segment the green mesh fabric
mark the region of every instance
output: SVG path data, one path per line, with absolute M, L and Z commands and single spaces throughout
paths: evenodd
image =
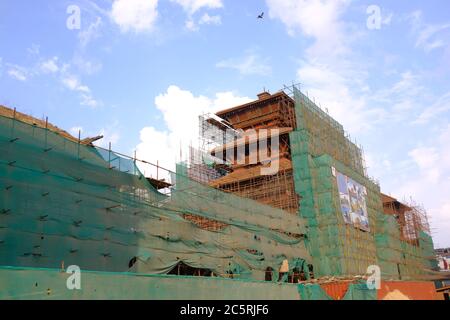
M 362 152 L 346 135 L 341 125 L 331 118 L 295 87 L 293 91 L 297 124 L 297 129 L 290 133 L 290 137 L 295 189 L 300 197 L 299 215 L 307 220 L 307 246 L 312 257 L 316 276 L 339 275 L 364 275 L 369 265 L 379 265 L 384 279 L 413 278 L 424 273 L 433 266 L 432 250 L 433 246 L 431 237 L 422 236 L 418 247 L 401 240 L 399 226 L 395 218 L 384 214 L 379 185 L 366 176 L 362 159 Z M 345 223 L 342 214 L 336 180 L 332 168 L 364 186 L 367 191 L 366 202 L 370 231 L 364 231 Z
M 74 264 L 83 270 L 161 275 L 167 274 L 182 262 L 191 267 L 211 270 L 216 276 L 248 281 L 265 280 L 269 269 L 273 270 L 272 281 L 287 280 L 287 273 L 281 276 L 278 271 L 284 261 L 288 261 L 289 271 L 301 270 L 308 276 L 308 264 L 313 264 L 315 277 L 334 275 L 364 275 L 369 265 L 379 265 L 384 279 L 414 278 L 434 267 L 432 238 L 424 232 L 420 233 L 418 247 L 400 240 L 399 227 L 394 218 L 383 213 L 379 186 L 365 175 L 360 149 L 348 139 L 340 125 L 320 109 L 299 91 L 294 89 L 297 128 L 289 134 L 290 138 L 295 189 L 300 197 L 299 213 L 295 215 L 197 183 L 188 178 L 186 165 L 180 163 L 172 177 L 173 186 L 167 195 L 158 192 L 141 173 L 135 160 L 117 154 L 111 151 L 74 142 L 48 130 L 0 116 L 0 266 L 43 268 L 57 268 Z M 367 188 L 366 201 L 370 231 L 363 231 L 345 223 L 341 211 L 337 186 L 332 168 Z M 316 286 L 293 285 L 301 295 L 308 298 L 325 298 Z M 222 224 L 220 229 L 206 230 L 186 218 L 186 214 Z M 355 287 L 349 296 L 371 298 L 373 293 L 363 291 L 362 287 Z
M 247 280 L 226 279 L 217 277 L 196 277 L 123 273 L 85 271 L 81 273 L 81 290 L 67 290 L 66 283 L 70 275 L 59 270 L 28 268 L 12 268 L 0 267 L 0 280 L 2 284 L 0 295 L 1 300 L 9 299 L 17 300 L 21 299 L 44 300 L 54 299 L 59 300 L 65 299 L 76 300 L 93 300 L 97 299 L 120 300 L 300 300 L 297 284 L 284 284 Z
M 373 289 L 368 289 L 366 283 L 352 283 L 354 284 L 350 284 L 347 292 L 343 298 L 343 300 L 377 300 L 377 290 Z
M 241 279 L 265 280 L 267 267 L 274 270 L 273 281 L 278 281 L 278 271 L 284 260 L 288 260 L 290 272 L 300 263 L 304 266 L 312 262 L 302 236 L 306 233 L 305 223 L 300 217 L 196 183 L 185 176 L 186 166 L 179 165 L 172 178 L 175 184 L 169 195 L 160 194 L 140 172 L 134 160 L 120 156 L 114 152 L 73 142 L 51 131 L 0 116 L 0 188 L 2 192 L 0 199 L 0 265 L 48 268 L 57 268 L 63 265 L 78 265 L 83 270 L 119 272 L 127 271 L 154 274 L 166 274 L 182 262 L 191 267 L 211 270 L 216 275 Z M 203 229 L 183 217 L 187 214 L 220 222 L 225 225 L 222 229 L 213 231 Z
M 303 300 L 332 300 L 322 288 L 319 284 L 311 284 L 303 285 L 303 284 L 298 286 L 298 290 L 300 295 L 300 299 Z

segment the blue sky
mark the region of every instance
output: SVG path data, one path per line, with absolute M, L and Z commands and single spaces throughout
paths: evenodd
M 369 174 L 379 180 L 383 191 L 400 199 L 412 197 L 429 211 L 436 246 L 450 246 L 450 3 L 445 0 L 416 1 L 300 0 L 252 0 L 242 1 L 220 0 L 82 0 L 64 1 L 0 0 L 0 103 L 39 117 L 48 116 L 51 122 L 75 134 L 81 129 L 82 136 L 105 135 L 103 147 L 111 141 L 115 150 L 131 155 L 137 148 L 138 156 L 171 168 L 178 157 L 180 145 L 195 144 L 197 128 L 196 115 L 202 112 L 211 112 L 253 99 L 264 87 L 273 92 L 292 82 L 300 82 L 303 89 L 334 117 L 364 146 Z M 80 8 L 80 29 L 67 28 L 67 21 L 74 11 L 66 11 L 71 4 Z M 374 11 L 368 9 L 372 4 L 380 9 L 379 28 L 372 28 L 370 23 Z M 264 19 L 255 19 L 264 10 Z

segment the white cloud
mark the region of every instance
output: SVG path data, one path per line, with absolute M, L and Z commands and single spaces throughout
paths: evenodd
M 155 164 L 157 164 L 163 168 L 168 170 L 175 171 L 175 164 L 179 158 L 179 152 L 176 143 L 169 133 L 164 131 L 159 131 L 153 127 L 145 127 L 140 132 L 140 142 L 136 147 L 136 158 Z M 156 167 L 149 165 L 145 165 L 139 162 L 137 162 L 139 168 L 146 177 L 152 177 L 156 178 Z M 168 174 L 161 170 L 161 171 L 158 175 L 158 179 L 168 179 Z
M 262 59 L 259 55 L 255 54 L 248 54 L 242 59 L 229 59 L 221 61 L 216 64 L 216 67 L 221 68 L 228 68 L 237 70 L 242 75 L 261 75 L 263 76 L 271 74 L 272 69 L 267 63 L 267 59 Z
M 424 86 L 424 82 L 423 75 L 408 70 L 401 73 L 394 72 L 390 75 L 397 78 L 395 83 L 386 86 L 386 87 L 375 92 L 370 93 L 367 98 L 369 102 L 375 105 L 383 106 L 388 113 L 386 114 L 389 118 L 384 119 L 393 122 L 410 122 L 410 117 L 418 110 L 422 109 L 425 104 L 424 101 L 429 98 L 429 91 Z
M 417 48 L 421 48 L 427 53 L 428 53 L 438 48 L 444 47 L 449 44 L 448 39 L 450 33 L 444 31 L 450 30 L 450 23 L 436 24 L 428 24 L 424 22 L 422 11 L 418 10 L 408 15 L 407 19 L 410 21 L 413 33 L 417 36 L 415 47 Z
M 367 97 L 370 93 L 370 88 L 367 82 L 368 73 L 366 69 L 367 65 L 363 63 L 359 63 L 352 52 L 351 44 L 355 37 L 355 31 L 350 30 L 350 26 L 345 23 L 342 18 L 352 0 L 266 0 L 270 18 L 280 20 L 286 27 L 289 34 L 293 36 L 299 33 L 308 37 L 312 40 L 311 45 L 306 49 L 297 73 L 298 80 L 301 84 L 301 89 L 309 94 L 312 100 L 317 99 L 317 104 L 322 105 L 324 110 L 328 110 L 331 115 L 344 125 L 345 129 L 352 133 L 370 128 L 371 124 L 384 115 L 384 111 L 380 108 L 368 108 Z
M 197 25 L 193 19 L 192 18 L 188 18 L 190 19 L 186 20 L 185 25 L 186 29 L 190 31 L 198 31 L 199 29 Z
M 157 8 L 158 4 L 158 0 L 115 0 L 112 6 L 112 9 L 110 14 L 113 20 L 120 28 L 124 32 L 132 31 L 137 32 L 152 31 L 158 16 L 158 12 Z
M 200 18 L 199 22 L 199 25 L 219 25 L 222 23 L 221 18 L 221 16 L 217 15 L 210 16 L 208 13 L 206 13 Z
M 45 73 L 55 73 L 59 71 L 59 68 L 57 64 L 58 58 L 59 57 L 54 57 L 45 61 L 40 64 L 40 70 Z
M 86 85 L 81 82 L 78 75 L 74 74 L 71 70 L 73 65 L 66 63 L 62 63 L 58 64 L 58 57 L 55 57 L 45 60 L 39 63 L 36 68 L 35 74 L 57 74 L 60 81 L 66 88 L 70 90 L 78 93 L 80 100 L 80 104 L 86 106 L 93 108 L 101 106 L 102 102 L 94 98 L 90 88 Z M 73 59 L 79 68 L 84 67 L 87 69 L 86 72 L 89 73 L 94 70 L 94 67 L 90 65 L 88 61 L 84 61 L 85 65 L 80 66 L 79 63 L 83 63 L 83 59 L 77 56 Z
M 420 170 L 424 172 L 426 176 L 428 181 L 436 183 L 436 179 L 437 179 L 439 175 L 438 168 L 436 164 L 440 157 L 437 150 L 433 147 L 417 147 L 409 152 L 409 155 L 413 160 Z
M 79 32 L 78 37 L 80 41 L 80 44 L 82 48 L 86 47 L 92 40 L 99 37 L 99 29 L 102 25 L 102 21 L 101 17 L 96 17 L 98 18 L 94 22 L 90 24 L 88 28 L 86 28 Z
M 197 24 L 193 16 L 196 12 L 204 8 L 209 9 L 214 9 L 223 8 L 223 4 L 222 0 L 171 0 L 171 2 L 175 3 L 181 6 L 188 16 L 185 25 L 186 29 L 190 31 L 198 31 L 199 29 L 198 25 L 220 25 L 222 21 L 221 20 L 221 16 L 217 15 L 210 16 L 208 13 L 204 13 Z
M 450 203 L 449 199 L 450 181 L 450 124 L 439 131 L 433 139 L 420 144 L 408 153 L 414 165 L 407 173 L 407 179 L 400 181 L 393 181 L 393 185 L 399 198 L 408 198 L 412 195 L 417 202 L 426 204 L 428 212 L 431 218 L 432 227 L 437 231 L 434 235 L 435 242 L 439 245 L 449 245 L 450 241 L 450 219 Z
M 171 1 L 180 5 L 181 5 L 184 10 L 190 15 L 192 15 L 199 10 L 203 8 L 214 9 L 222 8 L 223 6 L 222 0 L 171 0 Z
M 269 9 L 269 17 L 275 19 L 281 20 L 285 25 L 290 35 L 294 35 L 299 31 L 305 35 L 316 40 L 315 45 L 310 49 L 314 51 L 317 50 L 323 52 L 327 51 L 336 53 L 345 49 L 344 44 L 346 40 L 343 29 L 343 24 L 340 19 L 341 15 L 351 1 L 349 0 L 265 0 Z
M 377 176 L 389 177 L 382 186 L 383 192 L 390 194 L 400 200 L 409 202 L 411 196 L 416 203 L 424 204 L 430 218 L 435 246 L 450 246 L 450 218 L 450 201 L 448 195 L 450 188 L 450 125 L 445 126 L 436 131 L 434 137 L 426 141 L 422 141 L 412 148 L 406 153 L 406 157 L 398 157 L 398 154 L 384 154 L 381 152 L 366 154 L 367 164 L 374 174 L 376 171 Z M 391 156 L 391 160 L 387 159 Z
M 344 125 L 345 129 L 352 133 L 361 132 L 370 128 L 372 123 L 376 121 L 379 117 L 383 116 L 383 109 L 369 109 L 364 95 L 357 89 L 359 78 L 364 77 L 356 71 L 351 69 L 342 68 L 325 63 L 320 63 L 313 60 L 304 61 L 298 72 L 298 78 L 301 83 L 301 88 L 313 101 L 317 98 L 316 104 L 320 105 L 326 111 Z
M 109 148 L 109 144 L 113 145 L 117 143 L 118 142 L 120 138 L 120 134 L 110 128 L 108 129 L 101 129 L 99 135 L 102 135 L 103 137 L 102 139 L 96 142 L 96 146 L 97 145 L 103 148 Z
M 197 146 L 199 129 L 198 117 L 203 113 L 212 112 L 249 102 L 250 98 L 237 96 L 232 92 L 224 92 L 218 93 L 212 98 L 200 95 L 196 96 L 189 91 L 171 85 L 165 93 L 158 95 L 155 99 L 155 104 L 157 108 L 163 115 L 164 122 L 167 128 L 167 131 L 160 131 L 153 127 L 142 128 L 140 137 L 141 141 L 137 148 L 137 157 L 153 163 L 158 162 L 163 167 L 174 171 L 176 160 L 180 161 L 180 146 L 183 159 L 187 159 L 188 149 L 189 145 Z M 145 169 L 149 172 L 150 168 Z
M 70 90 L 76 92 L 78 92 L 81 100 L 81 105 L 89 106 L 93 108 L 101 106 L 102 102 L 95 99 L 92 95 L 90 88 L 86 85 L 82 84 L 76 76 L 72 75 L 64 75 L 61 80 L 64 86 Z
M 81 94 L 81 105 L 88 106 L 92 108 L 94 108 L 98 107 L 102 105 L 102 103 L 95 99 L 94 99 L 90 93 L 86 94 Z
M 67 76 L 62 79 L 63 84 L 69 89 L 73 91 L 77 91 L 85 93 L 90 93 L 90 89 L 86 86 L 81 84 L 78 78 L 74 76 Z
M 190 31 L 198 31 L 199 29 L 198 25 L 221 25 L 222 21 L 221 20 L 221 16 L 219 15 L 215 15 L 211 16 L 207 13 L 206 13 L 199 19 L 198 24 L 194 20 L 191 16 L 186 20 L 185 25 L 186 29 Z
M 8 72 L 9 75 L 14 78 L 21 81 L 25 81 L 32 76 L 44 74 L 56 74 L 61 83 L 68 89 L 78 93 L 80 98 L 80 104 L 94 108 L 102 105 L 102 102 L 94 98 L 89 87 L 81 82 L 78 76 L 71 71 L 73 65 L 66 63 L 58 63 L 59 58 L 55 56 L 46 60 L 42 60 L 29 70 L 20 66 L 8 64 L 10 68 Z M 86 61 L 84 61 L 85 65 L 80 66 L 78 65 L 79 68 L 83 67 L 87 69 L 86 72 L 91 71 L 93 72 L 95 68 Z M 82 63 L 84 60 L 77 56 L 73 59 L 77 63 Z
M 427 53 L 432 51 L 437 48 L 444 47 L 446 44 L 443 39 L 438 38 L 433 40 L 433 37 L 438 34 L 442 31 L 450 29 L 450 24 L 445 24 L 443 25 L 431 25 L 425 26 L 423 30 L 421 30 L 418 36 L 415 46 L 423 48 Z
M 25 81 L 27 80 L 29 76 L 29 72 L 26 68 L 15 65 L 8 64 L 9 67 L 8 74 L 10 76 L 16 80 L 21 81 Z
M 417 118 L 411 123 L 416 124 L 426 124 L 440 115 L 446 112 L 450 111 L 450 91 L 437 99 L 437 101 L 430 106 L 424 109 Z
M 87 75 L 91 75 L 96 73 L 100 71 L 103 67 L 101 62 L 95 61 L 91 61 L 82 56 L 78 54 L 75 54 L 72 60 L 72 65 L 76 67 L 82 73 Z

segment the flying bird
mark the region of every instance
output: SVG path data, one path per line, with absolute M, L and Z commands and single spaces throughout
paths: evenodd
M 264 12 L 263 12 L 259 15 L 258 15 L 257 19 L 263 19 L 264 16 Z

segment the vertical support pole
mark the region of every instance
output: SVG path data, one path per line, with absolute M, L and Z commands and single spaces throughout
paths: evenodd
M 134 166 L 133 171 L 134 169 L 134 175 L 136 175 L 136 162 L 137 164 L 136 150 L 134 152 Z
M 46 117 L 45 128 L 45 145 L 44 150 L 47 150 L 48 138 L 48 117 Z
M 111 169 L 111 142 L 109 142 L 109 150 L 108 159 L 109 169 Z
M 81 136 L 81 130 L 78 130 L 78 138 L 77 153 L 78 160 L 80 160 L 80 152 Z
M 16 118 L 16 108 L 14 108 L 13 114 L 13 118 L 11 130 L 11 139 L 9 140 L 13 140 L 14 138 L 14 133 Z
M 157 175 L 156 180 L 159 180 L 159 160 L 157 160 Z

